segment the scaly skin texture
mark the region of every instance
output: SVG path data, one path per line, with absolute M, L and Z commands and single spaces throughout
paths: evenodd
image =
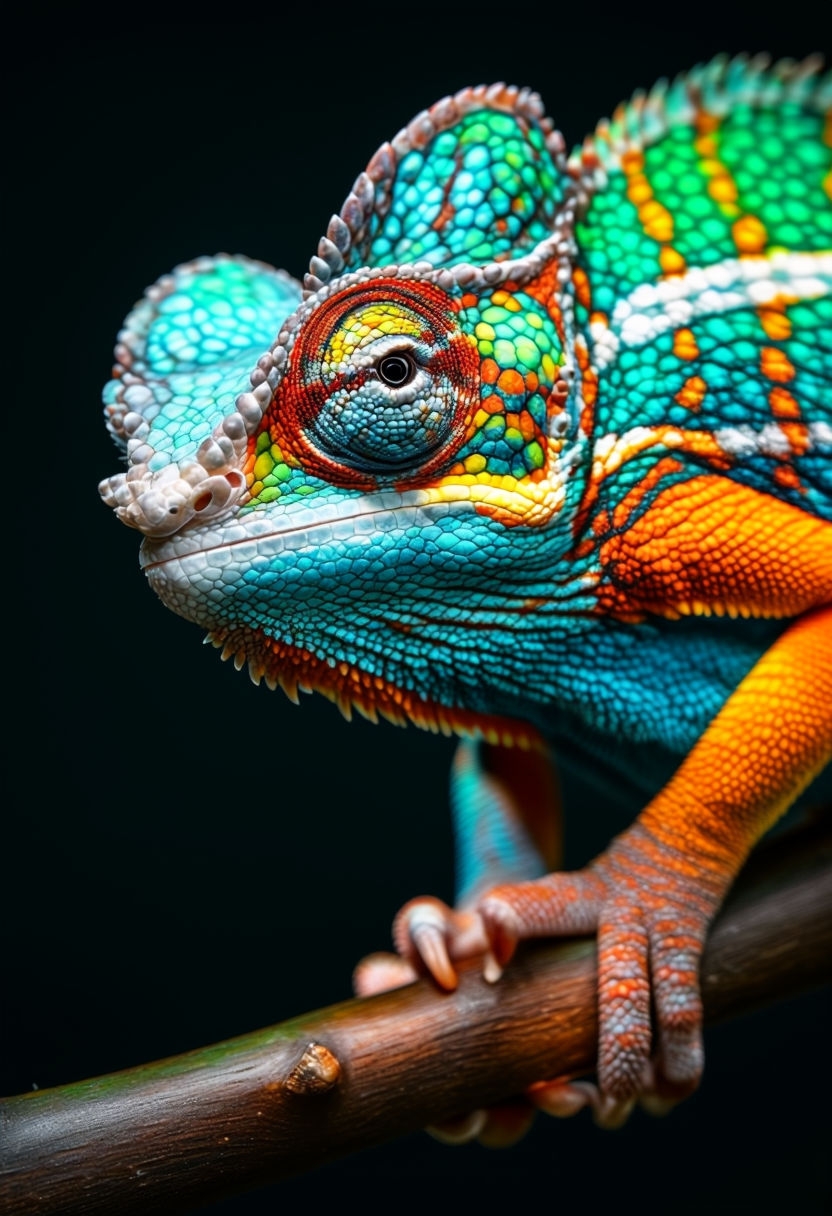
M 109 425 L 130 465 L 101 488 L 122 521 L 144 532 L 142 566 L 165 604 L 204 627 L 225 656 L 296 698 L 298 688 L 319 690 L 350 711 L 464 735 L 451 787 L 459 860 L 458 907 L 424 897 L 407 904 L 393 926 L 399 957 L 365 961 L 356 974 L 359 991 L 373 991 L 426 969 L 446 988 L 456 984 L 454 960 L 475 953 L 494 980 L 522 937 L 596 931 L 599 939 L 599 1086 L 565 1080 L 533 1087 L 534 1104 L 563 1115 L 590 1101 L 600 1123 L 620 1123 L 636 1097 L 671 1101 L 696 1087 L 702 1066 L 698 962 L 709 923 L 754 841 L 796 800 L 832 756 L 832 327 L 831 82 L 814 66 L 720 59 L 623 106 L 569 157 L 535 94 L 502 85 L 465 90 L 425 111 L 374 156 L 322 238 L 303 285 L 263 264 L 221 255 L 183 266 L 151 288 L 124 324 L 105 400 Z M 643 807 L 635 822 L 582 872 L 561 874 L 553 761 L 589 772 L 602 768 Z M 505 1143 L 528 1119 L 507 1107 L 452 1131 Z

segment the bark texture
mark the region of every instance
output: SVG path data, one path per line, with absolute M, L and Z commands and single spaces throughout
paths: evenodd
M 440 994 L 427 980 L 377 997 L 352 1000 L 216 1045 L 112 1075 L 0 1100 L 0 1210 L 6 1215 L 179 1212 L 280 1179 L 514 1095 L 540 1078 L 591 1072 L 596 1034 L 594 941 L 583 939 L 539 944 L 521 950 L 497 985 L 486 984 L 476 969 L 467 969 L 455 994 Z M 771 841 L 749 865 L 711 931 L 701 969 L 707 1022 L 724 1019 L 832 980 L 832 825 L 828 816 Z

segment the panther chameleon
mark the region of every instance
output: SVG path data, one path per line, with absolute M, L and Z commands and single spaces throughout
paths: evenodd
M 521 938 L 598 932 L 598 1083 L 560 1078 L 529 1091 L 535 1105 L 565 1115 L 589 1103 L 601 1124 L 618 1125 L 638 1098 L 658 1110 L 696 1088 L 703 1064 L 699 960 L 709 923 L 755 841 L 799 798 L 832 756 L 832 79 L 817 63 L 725 56 L 635 96 L 570 154 L 533 91 L 499 84 L 465 88 L 427 108 L 375 154 L 325 231 L 304 282 L 249 258 L 221 254 L 184 264 L 150 288 L 125 321 L 105 397 L 107 422 L 129 465 L 100 488 L 120 520 L 142 532 L 141 566 L 165 605 L 204 628 L 223 655 L 296 700 L 298 690 L 323 692 L 344 710 L 461 736 L 450 789 L 459 858 L 456 907 L 428 897 L 411 900 L 394 921 L 395 958 L 372 957 L 356 969 L 357 990 L 368 993 L 429 972 L 444 990 L 456 985 L 455 960 L 474 955 L 495 981 Z M 582 871 L 560 873 L 555 766 L 612 782 L 641 808 L 633 823 Z M 491 1117 L 477 1112 L 457 1133 L 483 1135 Z

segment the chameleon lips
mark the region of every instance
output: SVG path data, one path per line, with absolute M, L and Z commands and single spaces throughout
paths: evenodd
M 147 537 L 140 548 L 140 566 L 147 573 L 177 561 L 183 561 L 229 550 L 237 550 L 246 545 L 269 546 L 273 551 L 290 550 L 302 545 L 307 534 L 314 534 L 314 545 L 325 544 L 328 539 L 344 539 L 406 526 L 419 526 L 427 522 L 439 505 L 425 491 L 383 491 L 376 495 L 364 496 L 355 503 L 356 508 L 345 512 L 341 504 L 321 504 L 313 508 L 302 506 L 287 510 L 288 519 L 285 526 L 276 528 L 271 516 L 255 512 L 246 515 L 232 525 L 192 528 L 179 535 L 161 540 Z
M 379 539 L 392 533 L 387 552 L 395 552 L 395 537 L 405 533 L 438 531 L 439 520 L 459 522 L 458 515 L 450 515 L 446 506 L 401 504 L 401 495 L 396 505 L 380 505 L 329 520 L 298 521 L 295 526 L 215 543 L 216 535 L 185 551 L 181 543 L 145 541 L 141 560 L 154 591 L 170 609 L 209 630 L 208 639 L 239 667 L 247 665 L 254 682 L 282 688 L 293 701 L 299 691 L 317 691 L 335 703 L 347 718 L 353 709 L 374 722 L 380 717 L 398 725 L 413 724 L 430 731 L 469 737 L 526 750 L 542 747 L 538 731 L 527 722 L 442 701 L 417 688 L 403 688 L 376 668 L 366 645 L 359 645 L 350 660 L 326 639 L 321 620 L 327 617 L 334 627 L 343 615 L 344 605 L 334 598 L 338 581 L 327 584 L 320 574 L 329 546 L 333 566 L 349 547 L 366 554 L 373 568 L 369 583 L 392 571 Z M 384 621 L 403 638 L 410 630 L 395 592 L 376 603 L 374 624 Z M 261 626 L 241 624 L 258 580 L 274 611 L 273 621 L 265 628 L 257 611 L 250 614 Z M 229 619 L 224 621 L 222 612 L 229 602 L 236 603 Z M 274 586 L 283 577 L 282 600 Z M 401 586 L 406 590 L 410 579 L 405 573 Z M 441 584 L 441 570 L 434 579 Z M 307 616 L 314 620 L 307 629 Z M 314 567 L 309 555 L 316 554 Z

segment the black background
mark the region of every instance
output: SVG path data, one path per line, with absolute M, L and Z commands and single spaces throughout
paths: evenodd
M 99 398 L 119 324 L 145 285 L 180 261 L 220 250 L 248 253 L 301 275 L 327 221 L 376 147 L 425 105 L 467 84 L 502 80 L 534 86 L 572 145 L 635 89 L 726 49 L 797 56 L 823 49 L 819 18 L 792 4 L 778 27 L 760 22 L 753 7 L 675 6 L 613 21 L 586 3 L 566 21 L 554 6 L 297 9 L 288 26 L 275 6 L 271 20 L 85 31 L 44 20 L 6 50 L 12 211 L 4 233 L 5 292 L 16 332 L 5 354 L 3 520 L 7 772 L 10 778 L 2 835 L 2 1094 L 104 1073 L 229 1037 L 346 997 L 355 960 L 388 943 L 392 913 L 416 892 L 451 895 L 452 859 L 445 787 L 453 743 L 421 732 L 343 722 L 335 708 L 316 696 L 298 707 L 252 684 L 200 643 L 200 632 L 159 606 L 137 567 L 138 535 L 122 528 L 97 498 L 97 481 L 119 469 L 119 459 L 101 421 Z M 567 1123 L 540 1119 L 526 1141 L 509 1152 L 446 1148 L 420 1134 L 210 1210 L 252 1216 L 289 1200 L 440 1201 L 458 1192 L 474 1203 L 508 1194 L 587 1209 L 821 1211 L 829 1200 L 830 1001 L 815 993 L 708 1033 L 708 1069 L 701 1092 L 664 1122 L 638 1115 L 619 1133 L 597 1132 L 586 1115 Z M 585 862 L 622 824 L 577 813 L 568 818 L 568 862 Z

